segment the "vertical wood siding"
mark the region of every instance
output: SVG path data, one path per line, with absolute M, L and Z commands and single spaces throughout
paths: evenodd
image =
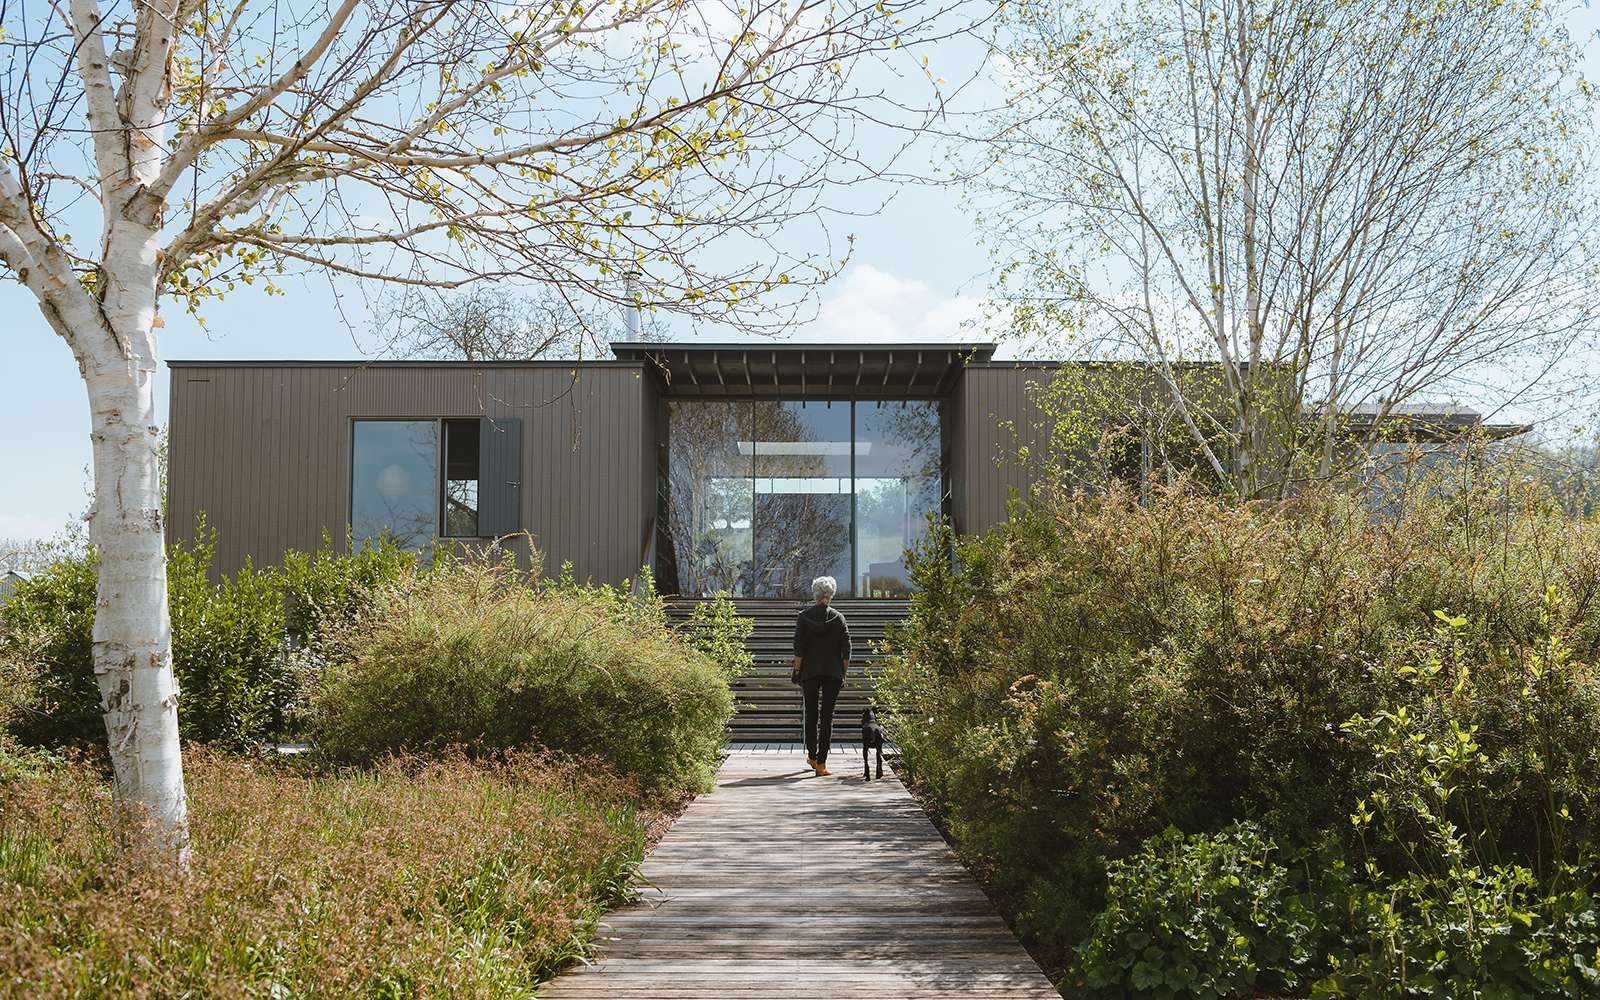
M 1048 416 L 1032 401 L 1029 387 L 1049 383 L 1057 366 L 1043 363 L 1033 366 L 975 364 L 965 368 L 952 395 L 949 410 L 952 427 L 952 510 L 958 532 L 976 535 L 1005 520 L 1012 489 L 1025 498 L 1033 483 L 1015 458 L 1018 446 L 1025 446 L 1037 452 L 1049 443 Z
M 248 558 L 260 566 L 276 563 L 285 550 L 317 548 L 325 531 L 342 550 L 348 525 L 351 420 L 361 418 L 521 417 L 523 423 L 521 524 L 541 549 L 548 573 L 570 560 L 578 577 L 616 583 L 638 571 L 639 548 L 653 504 L 654 478 L 648 388 L 640 364 L 608 363 L 587 365 L 471 366 L 182 365 L 171 368 L 168 540 L 191 539 L 200 514 L 217 532 L 216 568 L 232 573 Z

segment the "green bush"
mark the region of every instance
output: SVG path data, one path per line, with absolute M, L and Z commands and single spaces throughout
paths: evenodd
M 318 649 L 323 637 L 366 606 L 380 587 L 415 569 L 416 558 L 385 542 L 350 555 L 335 553 L 326 545 L 315 554 L 289 553 L 281 569 L 258 570 L 248 564 L 232 576 L 212 573 L 215 534 L 200 522 L 193 543 L 170 548 L 167 567 L 174 670 L 180 690 L 179 721 L 183 738 L 241 746 L 293 734 L 302 688 L 320 668 Z M 99 689 L 93 673 L 92 636 L 97 583 L 96 554 L 91 550 L 64 554 L 18 587 L 0 611 L 0 661 L 31 679 L 27 691 L 9 691 L 9 730 L 25 744 L 48 746 L 104 741 Z
M 648 594 L 636 601 L 617 589 L 559 585 L 531 588 L 504 566 L 460 562 L 396 584 L 351 624 L 311 701 L 311 734 L 321 752 L 338 761 L 366 762 L 397 750 L 430 751 L 454 745 L 493 749 L 533 745 L 601 759 L 655 794 L 674 796 L 711 787 L 733 701 L 722 669 L 666 629 L 658 600 Z
M 739 614 L 733 601 L 720 591 L 712 599 L 696 602 L 689 618 L 680 628 L 687 643 L 719 665 L 731 679 L 741 676 L 753 666 L 753 658 L 746 647 L 746 641 L 754 630 L 754 621 Z
M 586 954 L 603 913 L 625 901 L 637 874 L 649 821 L 625 783 L 591 766 L 531 753 L 473 763 L 456 754 L 435 761 L 393 760 L 366 771 L 329 774 L 189 746 L 184 753 L 194 861 L 187 877 L 116 850 L 109 789 L 96 768 L 32 755 L 27 760 L 0 761 L 0 991 L 6 997 L 375 997 L 530 998 L 559 967 Z
M 95 559 L 91 554 L 62 557 L 17 586 L 0 610 L 0 657 L 32 681 L 27 691 L 14 693 L 9 730 L 25 744 L 35 745 L 103 741 L 106 735 L 101 715 L 99 690 L 92 669 L 92 635 L 97 577 Z
M 1345 851 L 1360 847 L 1348 822 L 1352 805 L 1368 792 L 1372 754 L 1340 726 L 1392 703 L 1402 681 L 1386 665 L 1418 662 L 1432 641 L 1435 608 L 1466 619 L 1453 641 L 1485 662 L 1509 643 L 1535 644 L 1547 627 L 1588 663 L 1600 645 L 1600 531 L 1568 517 L 1519 477 L 1475 475 L 1472 480 L 1397 497 L 1398 518 L 1375 518 L 1362 498 L 1322 490 L 1279 504 L 1237 504 L 1174 487 L 1137 498 L 1118 488 L 1102 493 L 1047 493 L 981 539 L 935 532 L 911 561 L 917 592 L 908 621 L 891 634 L 893 657 L 881 686 L 908 777 L 931 802 L 968 860 L 985 873 L 1022 934 L 1063 967 L 1104 906 L 1108 861 L 1129 858 L 1168 827 L 1204 835 L 1242 819 L 1257 821 L 1290 859 L 1321 847 L 1330 831 L 1346 831 Z M 1526 762 L 1534 730 L 1509 722 L 1509 701 L 1486 698 L 1481 719 L 1503 739 L 1489 805 L 1503 862 L 1530 864 L 1540 849 Z M 1596 735 L 1583 709 L 1558 736 L 1586 781 L 1600 781 L 1590 751 Z M 1552 585 L 1569 599 L 1549 610 L 1542 597 Z
M 277 569 L 275 582 L 283 597 L 286 633 L 294 646 L 316 649 L 325 637 L 365 610 L 381 588 L 419 569 L 417 553 L 402 549 L 387 535 L 358 547 L 347 537 L 347 553 L 336 552 L 326 532 L 316 552 L 287 552 Z
M 1174 829 L 1149 840 L 1131 857 L 1108 864 L 1107 906 L 1094 920 L 1078 960 L 1088 995 L 1121 998 L 1133 992 L 1172 998 L 1211 998 L 1295 991 L 1316 959 L 1317 930 L 1313 916 L 1290 894 L 1288 872 L 1274 857 L 1274 845 L 1255 825 L 1234 824 L 1213 835 L 1184 836 Z
M 193 545 L 176 545 L 170 549 L 167 566 L 174 670 L 179 687 L 179 730 L 185 738 L 240 747 L 264 741 L 284 730 L 283 708 L 291 692 L 292 679 L 283 655 L 284 604 L 272 571 L 258 572 L 248 562 L 234 575 L 219 575 L 215 584 L 209 579 L 215 536 L 202 526 Z
M 1541 635 L 1484 652 L 1463 643 L 1467 620 L 1443 614 L 1433 640 L 1416 662 L 1394 668 L 1394 703 L 1344 723 L 1343 732 L 1370 755 L 1369 788 L 1351 816 L 1364 856 L 1364 878 L 1349 891 L 1346 947 L 1334 955 L 1335 971 L 1317 987 L 1320 994 L 1351 997 L 1492 996 L 1583 997 L 1600 992 L 1600 908 L 1591 894 L 1599 877 L 1597 800 L 1600 777 L 1600 672 L 1575 656 L 1564 635 L 1550 629 L 1562 602 L 1553 589 L 1546 593 Z

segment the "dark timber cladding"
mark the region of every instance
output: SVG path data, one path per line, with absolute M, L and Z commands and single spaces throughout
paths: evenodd
M 1060 364 L 1045 362 L 981 362 L 967 366 L 951 398 L 949 417 L 951 480 L 951 515 L 959 533 L 978 534 L 1005 520 L 1012 490 L 1025 497 L 1032 485 L 1032 478 L 1015 457 L 1020 445 L 1039 455 L 1049 443 L 1050 421 L 1045 411 L 1038 406 L 1033 394 L 1054 379 Z
M 258 565 L 275 563 L 287 549 L 314 550 L 325 530 L 341 548 L 349 522 L 352 421 L 357 419 L 490 418 L 520 432 L 520 485 L 514 519 L 535 538 L 551 571 L 569 559 L 579 576 L 617 582 L 636 573 L 644 558 L 655 494 L 654 470 L 649 463 L 654 417 L 653 389 L 640 361 L 465 364 L 467 363 L 171 362 L 168 540 L 190 538 L 200 514 L 217 533 L 216 567 L 231 573 L 249 557 Z M 505 475 L 486 466 L 485 476 Z

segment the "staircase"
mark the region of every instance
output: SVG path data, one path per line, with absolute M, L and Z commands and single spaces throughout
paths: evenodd
M 738 708 L 730 724 L 730 743 L 801 742 L 801 690 L 790 682 L 795 616 L 807 604 L 782 600 L 734 599 L 739 614 L 754 621 L 756 627 L 745 643 L 755 662 L 751 670 L 732 684 Z M 834 599 L 831 605 L 846 617 L 852 638 L 853 660 L 837 703 L 834 719 L 834 740 L 839 743 L 859 739 L 859 715 L 870 700 L 884 657 L 876 651 L 886 625 L 903 620 L 909 608 L 906 600 Z M 693 599 L 675 599 L 668 602 L 669 618 L 675 622 L 688 618 L 698 601 Z

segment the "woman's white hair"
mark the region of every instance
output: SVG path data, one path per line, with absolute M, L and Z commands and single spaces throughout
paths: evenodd
M 811 588 L 814 599 L 825 597 L 831 598 L 837 593 L 837 583 L 834 577 L 828 576 L 819 576 L 813 580 Z

